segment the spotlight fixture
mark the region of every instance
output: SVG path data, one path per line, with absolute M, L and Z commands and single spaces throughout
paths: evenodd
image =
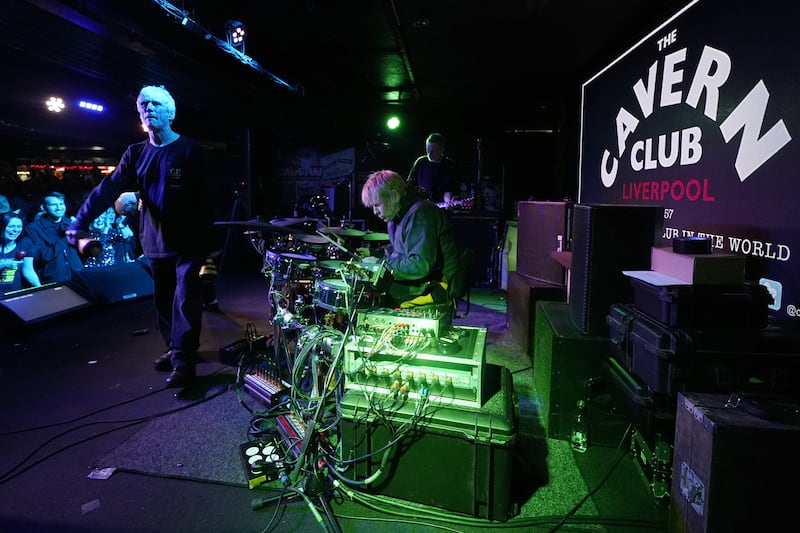
M 242 22 L 230 20 L 226 22 L 226 32 L 228 44 L 244 53 L 245 49 L 245 41 L 247 33 L 246 27 Z
M 65 104 L 62 98 L 58 97 L 51 97 L 45 102 L 46 108 L 47 106 L 48 111 L 59 113 L 65 108 Z

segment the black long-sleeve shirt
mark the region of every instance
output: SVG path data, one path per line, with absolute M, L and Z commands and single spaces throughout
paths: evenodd
M 93 220 L 113 203 L 123 191 L 138 190 L 142 206 L 139 218 L 139 238 L 144 255 L 150 258 L 164 258 L 180 254 L 205 255 L 213 248 L 213 217 L 205 151 L 200 144 L 189 138 L 181 136 L 170 144 L 160 147 L 145 141 L 128 146 L 115 171 L 102 180 L 89 195 L 77 214 L 71 228 L 86 231 Z

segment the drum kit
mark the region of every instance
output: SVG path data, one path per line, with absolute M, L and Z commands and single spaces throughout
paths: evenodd
M 351 315 L 358 309 L 380 307 L 382 295 L 388 286 L 386 273 L 382 262 L 368 263 L 358 258 L 351 250 L 381 246 L 389 242 L 389 234 L 369 232 L 345 226 L 324 226 L 320 220 L 308 218 L 277 218 L 269 221 L 257 220 L 215 222 L 216 226 L 239 226 L 245 228 L 244 234 L 263 261 L 262 272 L 269 281 L 269 295 L 273 325 L 283 329 L 300 329 L 315 324 L 338 325 L 347 324 Z

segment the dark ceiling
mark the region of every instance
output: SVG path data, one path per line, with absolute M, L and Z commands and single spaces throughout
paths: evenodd
M 417 118 L 421 130 L 447 129 L 447 121 L 493 121 L 498 128 L 556 128 L 577 106 L 580 83 L 686 3 L 675 0 L 566 1 L 562 0 L 223 0 L 2 0 L 3 17 L 0 23 L 0 56 L 5 67 L 0 87 L 4 95 L 0 127 L 5 136 L 54 143 L 128 143 L 137 133 L 133 102 L 139 87 L 147 83 L 165 84 L 179 102 L 178 118 L 222 137 L 239 128 L 268 128 L 278 135 L 296 135 L 327 122 L 343 135 L 355 135 L 371 126 L 380 111 L 394 108 Z M 42 98 L 50 91 L 86 95 L 107 101 L 108 112 L 103 118 L 57 119 L 43 111 Z M 248 30 L 244 61 L 214 44 L 225 40 L 225 24 L 229 19 L 243 22 Z

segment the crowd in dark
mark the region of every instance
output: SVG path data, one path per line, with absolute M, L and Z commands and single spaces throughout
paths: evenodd
M 108 266 L 123 262 L 133 262 L 140 253 L 137 236 L 135 216 L 117 213 L 112 206 L 94 221 L 87 237 L 95 247 L 90 254 L 68 243 L 64 233 L 74 219 L 74 215 L 89 193 L 103 177 L 95 165 L 67 167 L 57 175 L 51 167 L 31 165 L 24 169 L 28 172 L 23 179 L 15 170 L 12 174 L 5 170 L 0 180 L 0 294 L 42 285 L 70 281 L 75 270 Z

